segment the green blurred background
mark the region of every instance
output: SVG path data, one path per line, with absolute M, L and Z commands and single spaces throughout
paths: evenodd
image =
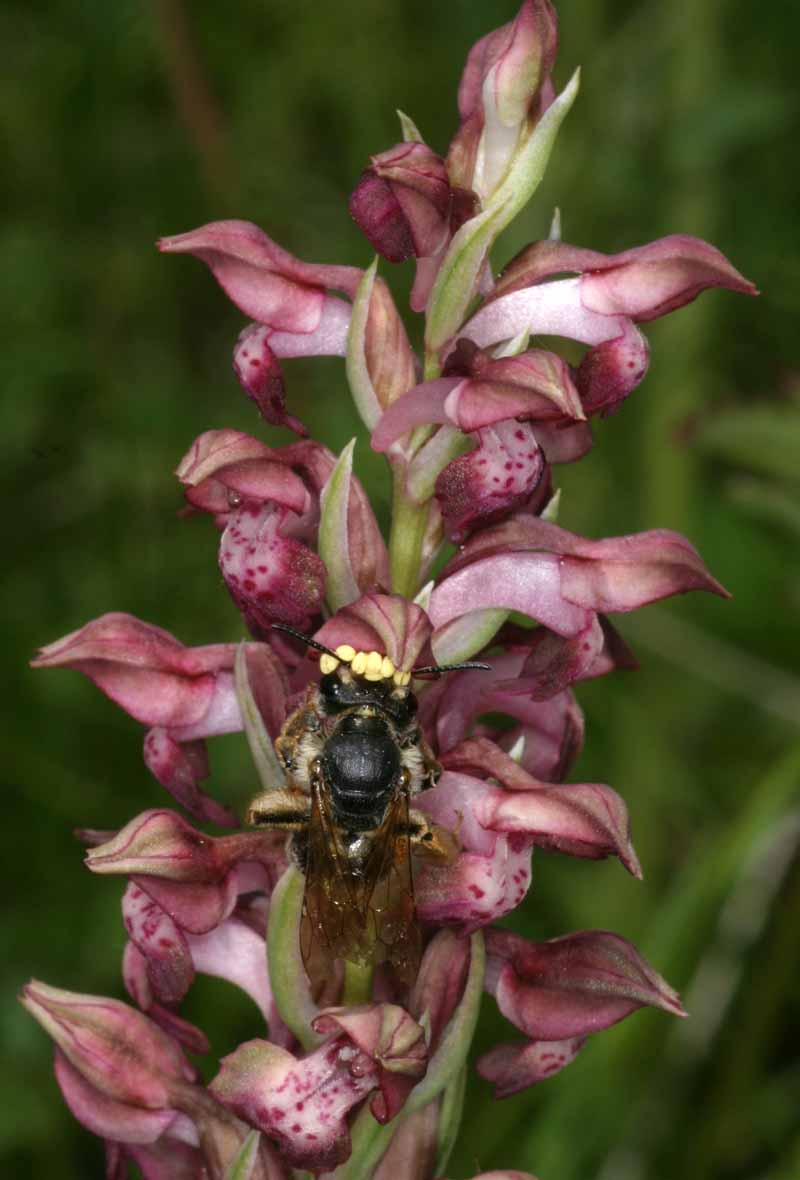
M 448 1175 L 516 1165 L 549 1180 L 796 1180 L 800 1173 L 797 973 L 800 967 L 799 740 L 800 377 L 794 355 L 800 297 L 795 176 L 798 130 L 796 6 L 735 0 L 562 0 L 559 84 L 581 63 L 584 83 L 537 198 L 495 250 L 495 268 L 545 228 L 559 203 L 567 241 L 613 252 L 677 231 L 711 239 L 765 292 L 758 301 L 716 292 L 651 328 L 652 372 L 618 417 L 600 425 L 594 453 L 562 475 L 562 524 L 595 537 L 664 525 L 686 533 L 735 597 L 728 603 L 700 594 L 619 621 L 643 668 L 579 688 L 589 739 L 574 777 L 609 782 L 627 799 L 647 880 L 637 885 L 616 865 L 537 855 L 534 888 L 515 926 L 539 938 L 587 927 L 611 928 L 633 940 L 686 996 L 689 1022 L 646 1011 L 592 1040 L 574 1066 L 541 1087 L 494 1106 L 485 1083 L 470 1084 L 465 1127 Z M 164 625 L 188 644 L 237 639 L 241 626 L 219 578 L 210 522 L 178 519 L 180 493 L 171 472 L 196 433 L 215 426 L 262 431 L 230 373 L 230 351 L 243 319 L 196 261 L 158 257 L 153 239 L 228 215 L 252 219 L 305 259 L 366 264 L 370 250 L 347 216 L 346 199 L 368 155 L 397 142 L 396 106 L 412 115 L 433 147 L 444 150 L 455 126 L 455 89 L 468 46 L 515 13 L 514 2 L 345 0 L 331 5 L 294 1 L 5 0 L 0 17 L 6 64 L 0 92 L 9 211 L 3 219 L 3 474 L 8 532 L 2 596 L 6 628 L 5 952 L 2 958 L 0 1144 L 4 1176 L 100 1177 L 100 1147 L 67 1116 L 51 1076 L 50 1044 L 12 997 L 30 974 L 72 989 L 120 995 L 120 881 L 90 878 L 70 829 L 77 824 L 111 829 L 166 798 L 140 765 L 141 730 L 75 673 L 34 674 L 25 667 L 32 650 L 112 608 Z M 339 361 L 287 363 L 290 406 L 337 450 L 356 430 Z M 210 1028 L 217 1055 L 258 1031 L 253 1011 L 230 987 L 200 980 L 187 1012 Z M 253 786 L 241 739 L 215 743 L 213 789 L 240 801 Z M 381 464 L 362 441 L 356 461 L 368 485 L 382 476 Z M 489 999 L 478 1039 L 483 1049 L 502 1033 Z

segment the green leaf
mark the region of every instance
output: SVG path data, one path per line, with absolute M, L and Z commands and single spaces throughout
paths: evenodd
M 580 69 L 576 69 L 567 85 L 536 124 L 527 139 L 514 155 L 506 177 L 492 195 L 489 207 L 502 206 L 502 215 L 497 232 L 505 228 L 530 199 L 542 180 L 559 130 L 578 93 L 580 84 Z
M 235 689 L 247 739 L 255 767 L 264 790 L 275 790 L 285 786 L 285 775 L 252 693 L 250 686 L 247 665 L 247 643 L 241 642 L 237 650 L 234 667 Z
M 402 111 L 398 109 L 397 113 L 400 123 L 404 142 L 416 142 L 425 143 L 424 139 L 413 120 Z
M 443 1174 L 458 1136 L 462 1117 L 467 1078 L 467 1068 L 464 1064 L 446 1088 L 442 1097 L 439 1118 L 435 1176 Z
M 747 513 L 769 524 L 791 532 L 795 536 L 800 538 L 800 497 L 797 493 L 793 495 L 779 486 L 766 481 L 753 478 L 739 478 L 731 482 L 728 489 L 732 500 Z
M 458 663 L 469 659 L 486 646 L 506 620 L 510 612 L 504 609 L 487 608 L 469 612 L 445 625 L 434 638 L 431 649 L 438 664 Z
M 254 1129 L 248 1134 L 237 1153 L 225 1170 L 224 1175 L 224 1180 L 251 1180 L 258 1153 L 260 1138 L 260 1132 Z
M 744 408 L 721 412 L 705 420 L 699 428 L 696 437 L 698 445 L 705 451 L 748 470 L 776 477 L 796 484 L 800 483 L 800 414 L 797 410 L 765 408 Z
M 277 1008 L 283 1021 L 306 1050 L 312 1050 L 324 1040 L 312 1031 L 311 1023 L 320 1011 L 314 1003 L 300 952 L 299 933 L 305 883 L 302 873 L 291 865 L 283 874 L 273 892 L 270 904 L 267 937 L 267 949 L 270 984 Z
M 502 228 L 501 219 L 504 211 L 502 207 L 492 207 L 467 221 L 454 236 L 437 275 L 428 306 L 426 333 L 426 353 L 436 352 L 453 336 L 462 322 L 474 295 L 479 273 L 493 242 Z
M 327 570 L 325 597 L 333 613 L 359 598 L 361 594 L 351 563 L 349 545 L 348 520 L 354 449 L 357 439 L 353 438 L 343 449 L 335 466 L 321 493 L 321 513 L 318 548 Z
M 365 347 L 366 332 L 372 292 L 377 271 L 378 258 L 376 257 L 370 267 L 366 269 L 358 288 L 353 303 L 347 343 L 346 372 L 351 393 L 358 412 L 368 430 L 372 432 L 383 412 L 372 383 L 367 366 Z

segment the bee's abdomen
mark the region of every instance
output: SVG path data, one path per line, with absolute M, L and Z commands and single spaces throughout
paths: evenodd
M 398 749 L 387 724 L 382 718 L 355 714 L 345 717 L 325 745 L 323 766 L 335 811 L 346 820 L 360 820 L 379 821 L 391 796 L 401 767 Z

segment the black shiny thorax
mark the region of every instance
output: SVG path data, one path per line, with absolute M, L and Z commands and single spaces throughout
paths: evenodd
M 403 774 L 400 747 L 416 712 L 416 700 L 408 689 L 399 689 L 390 681 L 373 682 L 337 671 L 321 678 L 319 689 L 320 701 L 326 716 L 328 734 L 321 757 L 321 770 L 329 789 L 331 805 L 336 819 L 343 829 L 353 832 L 364 832 L 379 827 Z

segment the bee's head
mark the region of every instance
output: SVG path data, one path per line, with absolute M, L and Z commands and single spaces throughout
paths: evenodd
M 319 662 L 321 674 L 319 689 L 323 702 L 330 713 L 361 705 L 374 705 L 384 709 L 400 724 L 406 724 L 416 713 L 417 705 L 416 698 L 410 687 L 412 677 L 437 676 L 443 672 L 470 669 L 488 669 L 488 665 L 470 662 L 452 665 L 434 665 L 408 669 L 397 668 L 390 657 L 377 651 L 359 651 L 346 643 L 333 650 L 283 624 L 273 624 L 273 629 L 288 633 L 321 653 Z
M 322 654 L 320 660 L 321 677 L 319 687 L 321 697 L 327 711 L 334 714 L 346 709 L 362 706 L 374 706 L 389 714 L 396 724 L 404 728 L 416 713 L 416 699 L 410 687 L 411 673 L 396 668 L 390 658 L 376 651 L 357 651 L 350 645 L 341 645 L 333 652 Z

